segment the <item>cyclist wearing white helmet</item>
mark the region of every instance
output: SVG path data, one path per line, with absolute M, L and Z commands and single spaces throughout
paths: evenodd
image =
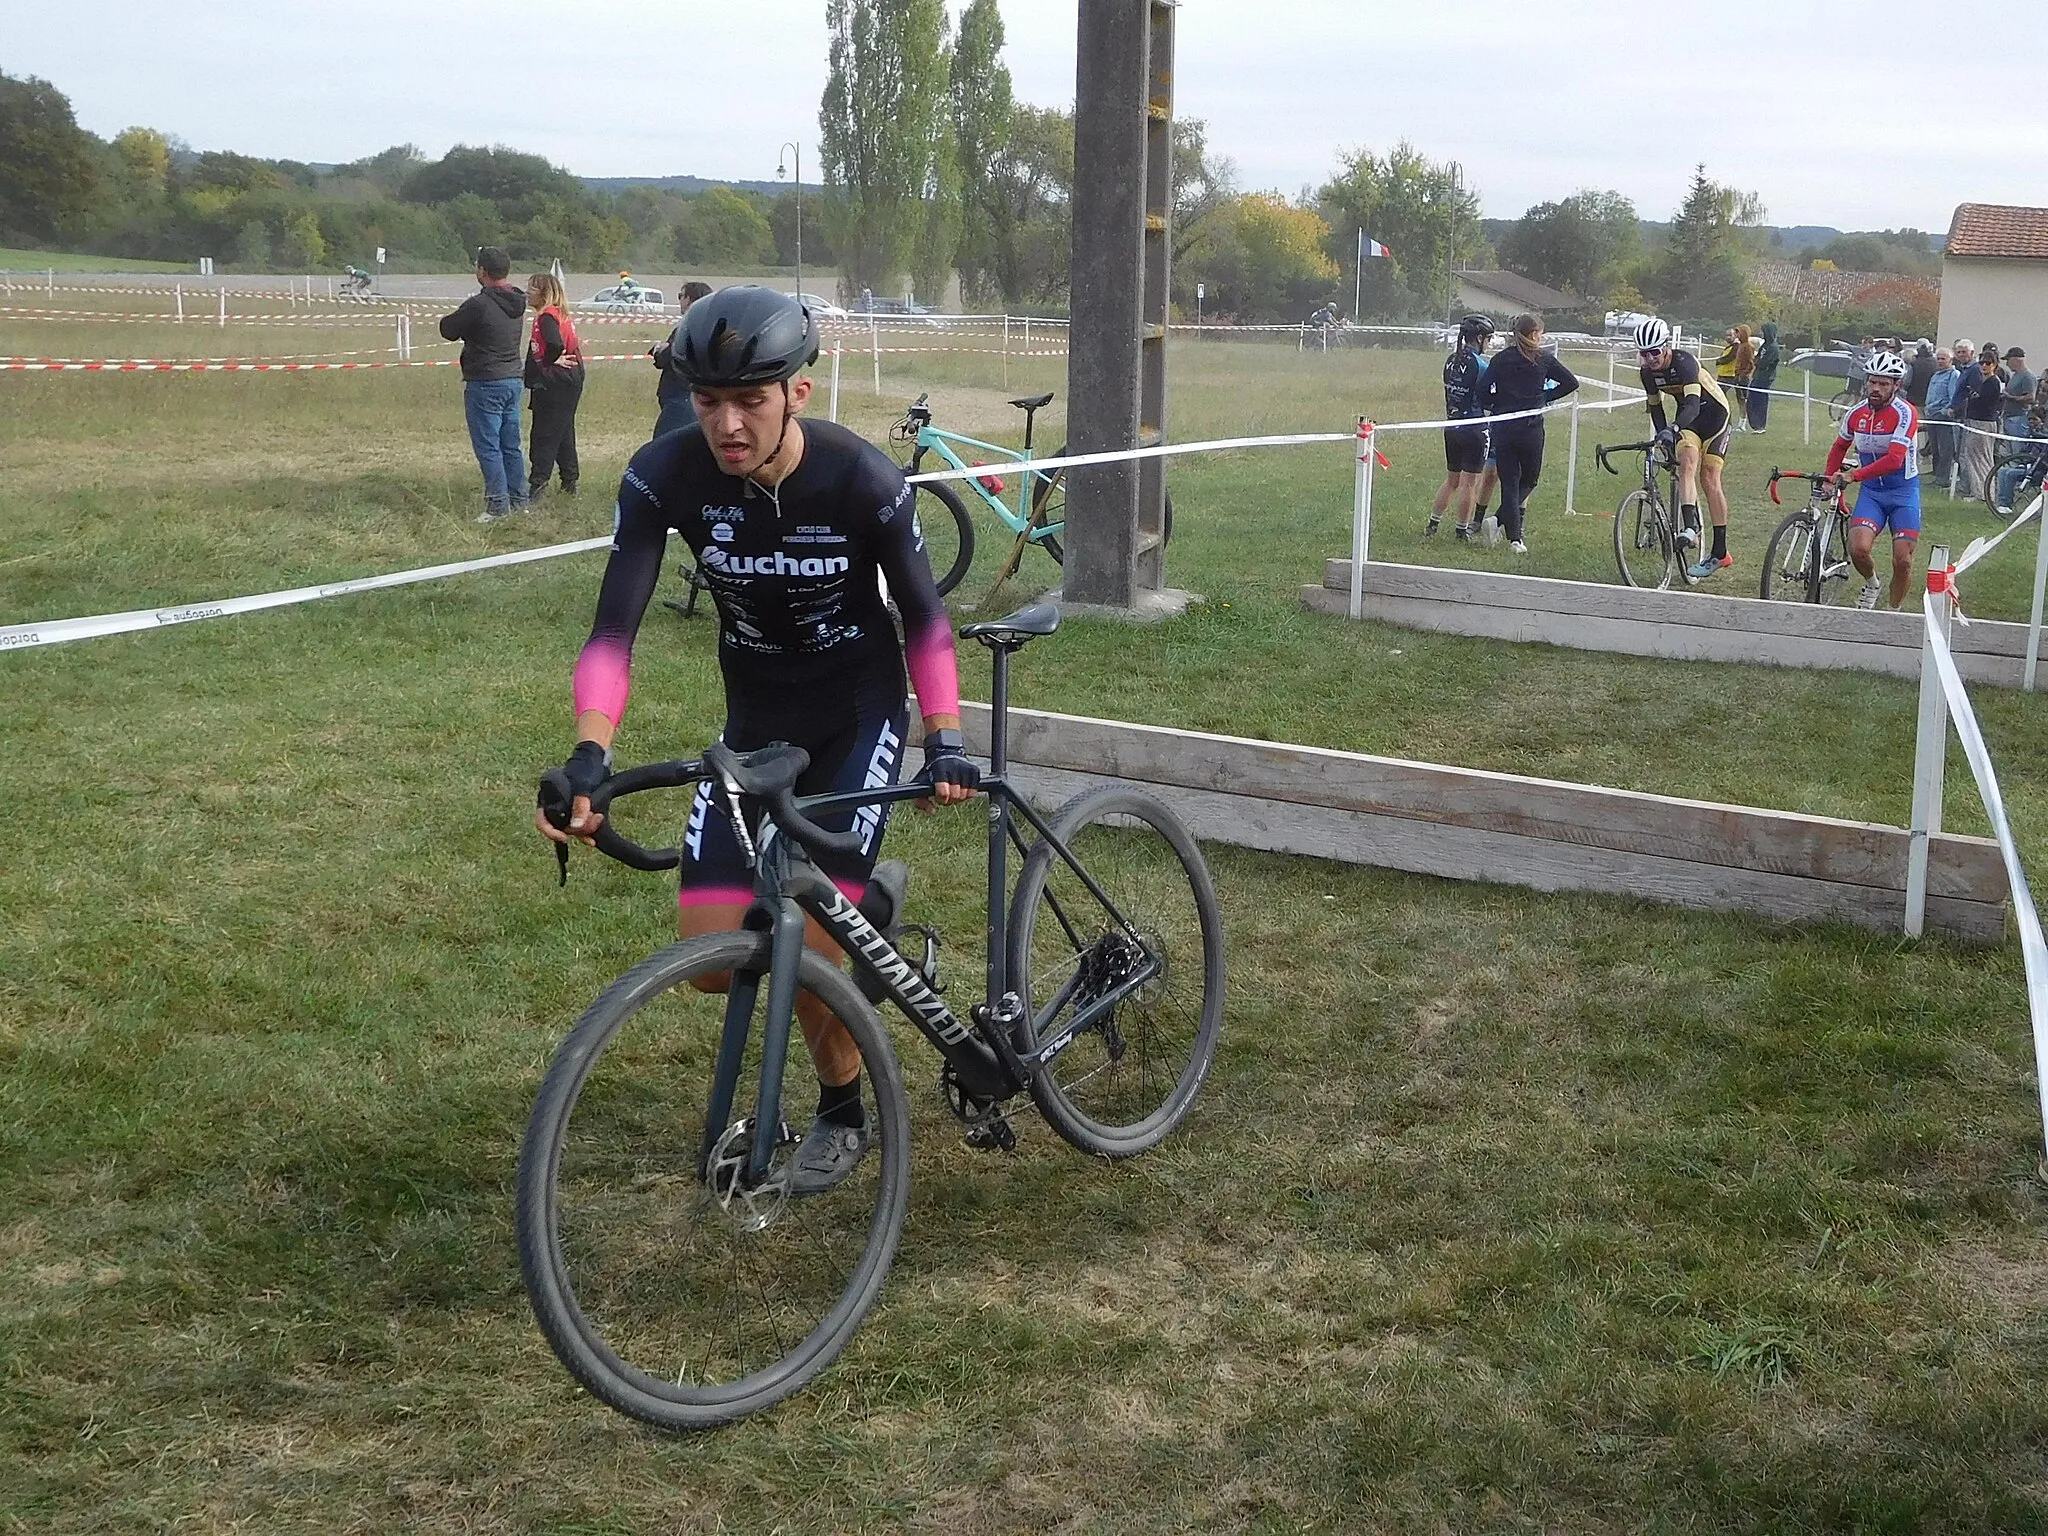
M 634 643 L 672 532 L 690 547 L 716 605 L 726 708 L 724 743 L 740 752 L 788 741 L 811 755 L 796 794 L 847 792 L 894 782 L 907 732 L 905 666 L 923 715 L 925 767 L 940 803 L 964 802 L 974 794 L 979 772 L 963 750 L 953 628 L 936 590 L 909 487 L 888 457 L 842 425 L 798 419 L 813 386 L 803 373 L 819 356 L 818 322 L 796 299 L 763 287 L 734 285 L 693 304 L 677 331 L 670 365 L 691 390 L 698 420 L 640 448 L 624 473 L 595 622 L 572 679 L 577 745 L 565 768 L 573 813 L 564 831 L 536 812 L 538 830 L 555 842 L 590 841 L 603 820 L 588 798 L 609 772 L 609 750 L 627 705 Z M 838 1018 L 807 992 L 796 1006 L 821 1081 L 817 1118 L 798 1150 L 791 1188 L 800 1195 L 827 1190 L 848 1176 L 869 1146 L 858 1049 Z M 737 929 L 752 897 L 748 864 L 727 818 L 714 812 L 709 780 L 701 784 L 683 840 L 679 928 L 682 938 Z M 850 899 L 861 902 L 874 871 L 886 815 L 864 807 L 817 818 L 828 831 L 864 830 L 859 851 L 816 861 Z M 807 942 L 837 962 L 838 946 L 812 921 Z M 895 614 L 882 597 L 878 576 L 886 578 Z
M 1639 355 L 1641 380 L 1658 440 L 1673 450 L 1678 469 L 1682 537 L 1696 543 L 1700 527 L 1698 499 L 1703 488 L 1713 528 L 1713 547 L 1690 568 L 1693 579 L 1702 579 L 1733 564 L 1727 548 L 1728 503 L 1721 476 L 1730 441 L 1732 418 L 1727 399 L 1712 376 L 1703 374 L 1695 354 L 1675 347 L 1672 328 L 1660 318 L 1646 317 L 1637 325 L 1634 337 Z M 1672 400 L 1676 420 L 1666 423 L 1665 396 Z
M 1906 594 L 1921 524 L 1917 438 L 1921 419 L 1917 410 L 1900 391 L 1909 370 L 1905 360 L 1894 353 L 1878 351 L 1867 361 L 1866 398 L 1845 416 L 1827 459 L 1825 470 L 1842 488 L 1853 482 L 1861 487 L 1853 512 L 1848 539 L 1851 561 L 1865 580 L 1857 606 L 1874 609 L 1882 588 L 1875 571 L 1872 551 L 1879 530 L 1890 527 L 1892 567 L 1888 605 L 1898 609 Z M 1853 471 L 1843 466 L 1852 445 L 1859 464 Z

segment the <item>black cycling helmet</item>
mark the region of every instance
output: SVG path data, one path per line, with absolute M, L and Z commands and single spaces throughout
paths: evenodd
M 1459 336 L 1462 341 L 1471 341 L 1492 336 L 1495 332 L 1495 325 L 1487 316 L 1474 313 L 1463 317 L 1459 324 Z
M 759 285 L 736 285 L 719 290 L 691 305 L 684 317 L 671 353 L 670 366 L 690 387 L 715 388 L 741 387 L 786 381 L 816 361 L 820 350 L 820 330 L 811 312 L 790 295 Z

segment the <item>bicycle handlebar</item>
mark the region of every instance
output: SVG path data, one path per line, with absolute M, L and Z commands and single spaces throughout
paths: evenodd
M 1609 454 L 1641 452 L 1649 453 L 1659 446 L 1654 438 L 1645 442 L 1613 445 L 1596 444 L 1595 451 L 1596 461 L 1600 467 L 1610 473 L 1618 476 L 1621 472 L 1612 466 L 1608 459 Z
M 1830 476 L 1808 472 L 1783 470 L 1774 466 L 1767 485 L 1774 504 L 1783 505 L 1777 490 L 1777 482 L 1781 479 L 1798 479 L 1816 486 L 1833 486 L 1834 482 Z

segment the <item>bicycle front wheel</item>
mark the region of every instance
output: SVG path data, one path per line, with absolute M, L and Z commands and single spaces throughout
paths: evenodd
M 1616 556 L 1623 582 L 1633 587 L 1653 589 L 1668 588 L 1673 576 L 1675 549 L 1663 510 L 1648 492 L 1638 489 L 1623 497 L 1614 518 L 1613 537 Z
M 974 529 L 966 506 L 952 485 L 943 481 L 918 484 L 915 511 L 938 593 L 944 597 L 961 582 L 972 562 L 974 547 Z
M 736 932 L 689 939 L 648 958 L 608 988 L 560 1045 L 527 1126 L 518 1167 L 517 1229 L 522 1272 L 535 1316 L 558 1358 L 593 1395 L 618 1411 L 665 1429 L 700 1429 L 760 1410 L 803 1386 L 837 1356 L 872 1305 L 887 1275 L 904 1218 L 908 1186 L 908 1110 L 898 1065 L 879 1020 L 844 973 L 805 950 L 800 983 L 844 1023 L 863 1057 L 870 1145 L 845 1181 L 822 1193 L 794 1194 L 790 1186 L 797 1143 L 810 1125 L 815 1074 L 799 1028 L 791 1027 L 779 1110 L 758 1114 L 768 937 Z M 731 1102 L 708 1121 L 728 995 L 697 990 L 730 977 L 737 1000 Z M 767 1179 L 747 1175 L 748 1155 L 763 1120 L 774 1143 Z
M 1790 602 L 1816 602 L 1817 572 L 1815 568 L 1820 552 L 1815 545 L 1816 524 L 1811 514 L 1803 510 L 1789 514 L 1778 526 L 1767 544 L 1760 583 L 1760 595 L 1763 599 Z
M 1133 1155 L 1156 1145 L 1187 1114 L 1214 1058 L 1222 1021 L 1226 969 L 1222 923 L 1212 882 L 1191 833 L 1157 798 L 1126 785 L 1112 783 L 1080 795 L 1052 818 L 1049 829 L 1086 873 L 1086 880 L 1045 840 L 1032 851 L 1018 879 L 1009 944 L 1010 977 L 1025 1006 L 1018 1041 L 1020 1053 L 1053 1052 L 1029 1087 L 1047 1122 L 1079 1149 L 1113 1158 Z

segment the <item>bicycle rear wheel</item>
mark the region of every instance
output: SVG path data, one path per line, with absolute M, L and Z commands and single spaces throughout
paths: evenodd
M 974 550 L 974 530 L 968 510 L 954 487 L 944 481 L 918 484 L 915 511 L 939 595 L 949 594 L 962 580 L 972 562 Z
M 1040 526 L 1064 527 L 1065 492 L 1064 471 L 1056 469 L 1036 477 L 1031 504 L 1034 523 Z M 1058 562 L 1063 564 L 1064 554 L 1060 534 L 1048 533 L 1035 540 Z M 1164 497 L 1163 534 L 1162 543 L 1170 544 L 1173 533 L 1174 515 L 1170 492 Z M 1051 457 L 1062 458 L 1068 454 L 1068 445 L 1063 442 Z
M 1614 516 L 1613 537 L 1617 560 L 1623 581 L 1634 588 L 1661 589 L 1668 587 L 1673 577 L 1676 551 L 1663 508 L 1645 490 L 1638 489 L 1625 495 Z
M 1017 884 L 1009 942 L 1010 981 L 1025 1005 L 1017 1043 L 1022 1054 L 1057 1046 L 1056 1054 L 1030 1082 L 1032 1095 L 1049 1124 L 1080 1150 L 1111 1157 L 1131 1156 L 1157 1144 L 1188 1112 L 1213 1059 L 1221 1029 L 1226 969 L 1222 925 L 1214 888 L 1193 837 L 1164 804 L 1129 785 L 1110 784 L 1082 794 L 1051 818 L 1050 829 L 1092 879 L 1093 888 L 1044 840 L 1027 857 Z
M 1823 605 L 1840 604 L 1849 598 L 1855 571 L 1850 559 L 1847 542 L 1848 520 L 1846 514 L 1838 513 L 1827 518 L 1824 542 L 1813 565 L 1809 588 L 1811 601 Z
M 518 1167 L 517 1229 L 522 1272 L 537 1322 L 562 1363 L 596 1397 L 618 1411 L 666 1429 L 700 1429 L 760 1410 L 802 1387 L 837 1356 L 872 1305 L 889 1270 L 903 1221 L 908 1191 L 908 1110 L 899 1068 L 879 1020 L 844 973 L 806 950 L 800 979 L 848 1028 L 863 1057 L 872 1143 L 848 1179 L 823 1194 L 795 1195 L 787 1187 L 797 1141 L 810 1124 L 815 1075 L 800 1029 L 792 1027 L 769 1178 L 755 1185 L 744 1173 L 760 1076 L 768 938 L 737 932 L 689 939 L 648 958 L 605 990 L 558 1049 L 529 1119 Z M 736 975 L 735 994 L 752 1005 L 732 1104 L 707 1135 L 707 1113 L 728 999 L 691 983 Z

